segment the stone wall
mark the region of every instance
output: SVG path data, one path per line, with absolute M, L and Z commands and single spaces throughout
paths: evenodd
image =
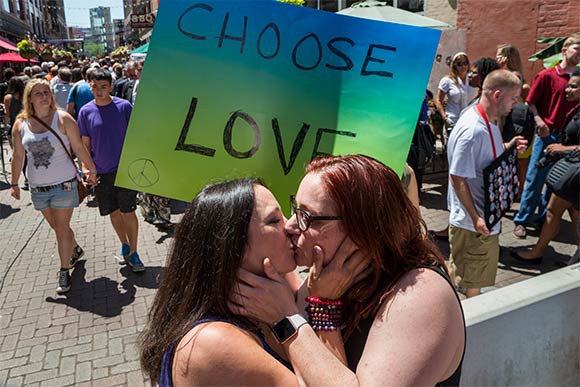
M 459 0 L 457 10 L 457 29 L 465 30 L 466 38 L 466 49 L 472 61 L 483 56 L 495 57 L 497 44 L 510 43 L 519 48 L 524 66 L 524 74 L 526 79 L 529 84 L 537 73 L 544 68 L 541 62 L 528 62 L 527 57 L 546 46 L 536 43 L 538 37 L 552 37 L 567 36 L 580 30 L 580 0 Z
M 445 22 L 455 27 L 457 20 L 457 0 L 425 0 L 425 16 L 438 20 Z
M 443 76 L 447 75 L 450 71 L 449 63 L 453 55 L 457 52 L 464 51 L 465 49 L 465 31 L 453 29 L 443 30 L 437 50 L 428 85 L 428 89 L 432 91 L 436 97 L 439 82 Z

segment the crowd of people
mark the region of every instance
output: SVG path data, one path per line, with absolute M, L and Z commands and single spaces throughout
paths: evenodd
M 562 48 L 562 61 L 554 67 L 539 72 L 530 86 L 523 77 L 523 69 L 518 49 L 509 43 L 498 46 L 495 58 L 487 57 L 479 58 L 471 65 L 467 54 L 461 51 L 452 57 L 450 73 L 441 79 L 435 103 L 439 115 L 443 118 L 445 127 L 441 139 L 447 152 L 449 167 L 448 201 L 449 225 L 447 229 L 430 232 L 433 237 L 450 241 L 450 270 L 458 287 L 470 298 L 480 293 L 482 287 L 494 286 L 498 264 L 500 223 L 489 229 L 484 220 L 484 199 L 488 193 L 483 191 L 483 170 L 504 152 L 513 146 L 517 148 L 517 179 L 521 185 L 514 199 L 520 201 L 519 209 L 513 218 L 514 226 L 513 234 L 518 238 L 526 238 L 527 228 L 534 227 L 541 230 L 539 241 L 530 249 L 511 249 L 511 256 L 521 265 L 537 265 L 543 262 L 542 253 L 552 239 L 557 235 L 561 218 L 565 210 L 569 213 L 577 243 L 580 247 L 580 232 L 578 224 L 580 200 L 578 176 L 578 160 L 572 155 L 566 188 L 576 191 L 563 196 L 555 195 L 545 184 L 552 165 L 559 159 L 580 150 L 580 93 L 578 86 L 580 71 L 580 34 L 575 34 L 564 40 Z M 578 259 L 576 254 L 568 263 L 575 263 Z
M 11 195 L 18 200 L 21 196 L 20 176 L 25 175 L 23 189 L 30 190 L 31 199 L 35 209 L 40 211 L 56 235 L 60 264 L 57 279 L 57 294 L 64 294 L 71 289 L 71 270 L 84 254 L 84 250 L 77 243 L 70 222 L 74 208 L 79 205 L 78 185 L 84 182 L 93 189 L 100 215 L 108 216 L 120 242 L 120 263 L 128 265 L 134 273 L 146 270 L 138 254 L 137 192 L 114 185 L 116 173 L 138 86 L 143 61 L 130 61 L 125 64 L 85 60 L 72 63 L 60 62 L 55 65 L 46 62 L 41 66 L 25 67 L 19 75 L 11 67 L 4 70 L 5 83 L 0 84 L 10 144 L 13 150 L 11 162 Z M 162 214 L 164 224 L 171 224 L 166 207 L 151 209 L 154 199 L 143 200 L 145 212 Z
M 431 240 L 413 198 L 417 197 L 413 171 L 406 166 L 402 185 L 392 170 L 376 160 L 360 155 L 328 156 L 311 161 L 291 203 L 291 219 L 285 219 L 276 200 L 260 180 L 244 179 L 208 185 L 193 201 L 177 229 L 176 241 L 168 257 L 168 274 L 162 280 L 140 340 L 142 369 L 161 386 L 188 384 L 232 384 L 241 382 L 263 385 L 362 385 L 366 384 L 459 385 L 465 345 L 465 324 L 456 288 L 464 288 L 468 298 L 479 295 L 483 287 L 495 284 L 501 222 L 488 229 L 483 212 L 483 170 L 509 149 L 514 152 L 513 163 L 534 165 L 525 172 L 523 201 L 537 161 L 526 152 L 531 142 L 542 145 L 544 108 L 538 107 L 542 98 L 550 99 L 559 92 L 542 84 L 544 78 L 554 71 L 567 82 L 562 88 L 567 101 L 578 102 L 580 35 L 569 37 L 562 47 L 563 60 L 559 67 L 541 72 L 529 88 L 524 80 L 517 49 L 511 45 L 499 45 L 496 58 L 480 58 L 471 67 L 466 52 L 453 56 L 451 73 L 441 82 L 436 105 L 447 126 L 444 138 L 449 160 L 449 237 L 451 248 L 449 267 Z M 548 147 L 548 154 L 578 150 L 578 109 L 576 102 L 558 128 L 550 124 L 550 133 L 562 130 L 567 138 L 563 145 Z M 576 207 L 573 218 L 578 219 L 578 181 L 576 176 L 575 190 L 552 204 L 554 214 Z M 302 282 L 295 277 L 294 265 L 310 266 L 308 279 Z M 548 219 L 539 244 L 555 232 Z M 510 179 L 517 180 L 515 166 Z M 529 163 L 518 161 L 533 158 Z
M 209 184 L 193 199 L 177 227 L 164 272 L 139 343 L 142 369 L 161 386 L 251 383 L 255 385 L 459 385 L 466 342 L 464 316 L 457 289 L 464 289 L 467 297 L 477 296 L 483 287 L 495 285 L 501 222 L 489 227 L 484 216 L 483 170 L 509 149 L 520 154 L 517 163 L 523 186 L 519 211 L 514 219 L 516 237 L 525 237 L 527 225 L 544 223 L 538 244 L 528 251 L 512 251 L 514 258 L 527 265 L 541 264 L 543 250 L 558 231 L 559 218 L 568 210 L 576 227 L 578 220 L 578 184 L 569 184 L 576 194 L 561 190 L 551 197 L 548 189 L 542 194 L 550 163 L 541 157 L 580 150 L 580 35 L 571 36 L 563 43 L 561 64 L 539 73 L 528 87 L 517 48 L 508 44 L 499 45 L 495 58 L 483 57 L 471 63 L 466 52 L 452 56 L 450 73 L 441 80 L 435 99 L 436 109 L 446 125 L 441 139 L 446 148 L 449 165 L 448 207 L 450 227 L 442 234 L 430 234 L 419 212 L 420 175 L 407 166 L 402 178 L 382 162 L 363 155 L 325 156 L 311 160 L 291 202 L 291 217 L 286 219 L 276 199 L 261 180 L 246 178 Z M 108 216 L 119 240 L 121 261 L 137 273 L 146 269 L 138 254 L 139 223 L 135 212 L 140 202 L 145 220 L 171 229 L 169 199 L 114 186 L 120 155 L 138 89 L 143 62 L 112 63 L 106 60 L 26 67 L 20 75 L 7 68 L 0 88 L 11 133 L 11 196 L 21 199 L 20 177 L 24 171 L 34 208 L 40 211 L 56 235 L 60 264 L 57 292 L 62 295 L 71 289 L 70 271 L 84 254 L 69 223 L 75 207 L 79 205 L 78 188 L 83 179 L 93 187 L 100 215 Z M 451 249 L 448 265 L 431 237 L 447 235 Z M 310 267 L 308 277 L 302 282 L 295 272 L 296 265 Z M 423 108 L 418 127 L 430 131 L 427 111 Z

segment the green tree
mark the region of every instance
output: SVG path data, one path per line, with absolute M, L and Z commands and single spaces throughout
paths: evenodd
M 291 4 L 302 6 L 303 4 L 304 6 L 305 0 L 278 0 L 278 1 Z
M 105 54 L 105 50 L 101 44 L 99 44 L 92 42 L 86 42 L 84 45 L 84 49 L 85 53 L 89 56 L 102 56 Z

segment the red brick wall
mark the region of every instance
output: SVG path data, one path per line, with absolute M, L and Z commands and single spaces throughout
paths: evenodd
M 534 77 L 543 67 L 541 62 L 528 62 L 527 57 L 546 46 L 536 43 L 536 39 L 540 37 L 552 37 L 567 36 L 580 31 L 580 0 L 459 0 L 457 20 L 457 28 L 466 30 L 466 50 L 472 61 L 483 56 L 495 57 L 497 44 L 510 43 L 519 48 L 524 68 L 524 74 L 529 84 Z

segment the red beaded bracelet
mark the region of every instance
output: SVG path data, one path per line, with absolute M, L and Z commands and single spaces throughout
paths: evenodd
M 343 305 L 343 302 L 340 300 L 327 299 L 315 297 L 306 297 L 305 301 L 312 304 L 324 305 L 341 306 Z

